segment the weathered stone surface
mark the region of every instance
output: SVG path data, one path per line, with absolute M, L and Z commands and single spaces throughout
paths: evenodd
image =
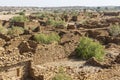
M 19 51 L 21 54 L 24 53 L 30 52 L 35 53 L 37 45 L 37 43 L 30 41 L 26 42 L 28 41 L 23 41 L 23 43 L 22 41 L 18 47 Z
M 6 41 L 8 41 L 12 38 L 11 37 L 0 33 L 0 38 L 1 38 Z
M 68 23 L 67 28 L 68 29 L 76 29 L 76 25 L 73 23 Z
M 99 36 L 109 36 L 109 34 L 107 30 L 88 30 L 85 35 L 93 38 L 97 38 Z
M 39 20 L 40 25 L 42 26 L 46 26 L 47 25 L 46 21 L 42 20 Z
M 106 16 L 119 16 L 119 12 L 104 12 L 103 15 Z
M 78 20 L 77 16 L 72 16 L 72 20 L 71 18 L 72 21 L 77 21 Z
M 119 20 L 120 22 L 120 18 L 108 18 L 110 19 L 106 19 L 106 22 L 111 24 L 120 23 Z
M 4 46 L 6 43 L 6 41 L 0 38 L 0 47 Z
M 36 27 L 33 31 L 34 32 L 40 32 L 41 28 L 40 30 L 40 26 Z
M 120 53 L 116 58 L 115 62 L 119 63 L 120 65 Z
M 94 58 L 91 58 L 84 64 L 89 65 L 96 66 L 104 68 L 106 68 L 110 67 L 110 65 L 105 63 L 100 63 L 102 62 L 98 61 L 93 57 Z

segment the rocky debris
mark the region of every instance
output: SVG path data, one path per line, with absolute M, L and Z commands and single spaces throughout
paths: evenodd
M 64 48 L 65 47 L 61 47 L 63 46 L 56 44 L 58 43 L 53 43 L 51 44 L 47 44 L 49 45 L 44 44 L 42 45 L 38 45 L 37 49 L 36 50 L 36 55 L 35 53 L 33 59 L 35 63 L 35 64 L 39 64 L 49 62 L 60 60 L 65 58 L 70 54 L 66 54 Z
M 1 38 L 6 41 L 8 41 L 12 38 L 11 37 L 4 34 L 0 33 L 0 38 Z
M 6 43 L 6 41 L 0 38 L 0 47 L 3 47 Z
M 76 25 L 73 23 L 68 23 L 67 28 L 68 29 L 76 29 Z
M 77 27 L 79 28 L 82 27 L 86 29 L 90 29 L 99 28 L 105 28 L 109 27 L 110 24 L 105 21 L 107 20 L 99 20 L 101 21 L 97 20 L 99 21 L 93 20 L 85 20 L 85 22 L 84 23 L 80 23 Z
M 10 21 L 4 20 L 3 21 L 2 26 L 7 27 L 5 28 L 9 28 L 11 24 L 10 25 Z
M 85 26 L 81 23 L 76 22 L 75 25 L 76 23 L 76 28 L 79 29 L 84 27 Z
M 51 80 L 57 73 L 62 72 L 63 72 L 68 75 L 74 80 L 81 80 L 86 79 L 90 76 L 88 75 L 99 71 L 102 69 L 100 67 L 96 68 L 92 66 L 84 66 L 85 61 L 79 61 L 81 62 L 78 61 L 66 60 L 64 61 L 60 61 L 47 63 L 39 65 L 37 65 L 33 66 L 34 72 L 36 73 L 33 73 L 37 76 L 41 75 L 44 76 L 44 80 Z
M 99 80 L 97 79 L 104 80 L 109 80 L 107 79 L 116 80 L 120 80 L 119 75 L 120 69 L 119 71 L 120 56 L 119 51 L 120 53 L 120 35 L 114 37 L 109 35 L 108 31 L 110 24 L 120 23 L 120 18 L 118 17 L 109 17 L 112 16 L 118 15 L 118 12 L 117 14 L 109 13 L 104 15 L 109 15 L 106 17 L 99 14 L 100 13 L 94 14 L 97 12 L 92 12 L 94 13 L 90 13 L 87 17 L 84 13 L 79 15 L 80 16 L 75 16 L 67 14 L 65 15 L 61 14 L 58 19 L 57 15 L 51 14 L 49 16 L 47 15 L 50 19 L 56 20 L 61 20 L 61 19 L 68 23 L 67 27 L 63 25 L 55 26 L 57 27 L 52 27 L 46 23 L 47 19 L 48 18 L 39 18 L 35 16 L 30 15 L 30 21 L 28 22 L 24 22 L 20 23 L 19 21 L 12 25 L 15 25 L 20 26 L 24 28 L 28 27 L 27 28 L 22 35 L 10 37 L 6 35 L 2 34 L 0 34 L 0 66 L 5 67 L 3 66 L 8 66 L 14 64 L 16 64 L 25 60 L 27 60 L 32 57 L 35 64 L 32 65 L 36 68 L 33 69 L 34 75 L 35 73 L 34 78 L 37 80 L 51 80 L 53 76 L 55 76 L 58 72 L 59 74 L 59 68 L 62 67 L 64 72 L 65 73 L 71 76 L 73 80 Z M 94 39 L 96 42 L 96 39 L 102 43 L 106 46 L 105 57 L 103 62 L 99 62 L 94 58 L 92 58 L 87 61 L 79 61 L 77 60 L 69 61 L 75 58 L 75 50 L 78 45 L 80 37 L 84 35 Z M 60 39 L 59 43 L 43 44 L 37 43 L 33 41 L 30 40 L 32 40 L 31 35 L 35 35 L 37 33 L 47 33 L 47 34 L 51 33 L 54 32 L 58 33 L 61 39 Z M 11 25 L 12 24 L 8 25 L 8 22 L 1 21 L 0 25 L 9 28 L 7 27 Z M 68 61 L 64 61 L 67 57 Z
M 67 31 L 63 30 L 59 30 L 61 31 L 57 31 L 60 37 L 63 37 L 64 34 L 67 34 Z
M 24 33 L 23 34 L 27 35 L 32 33 L 32 30 L 24 30 Z
M 76 37 L 76 35 L 83 36 L 83 34 L 78 30 L 74 30 L 73 32 Z
M 4 46 L 6 50 L 12 50 L 18 47 L 18 46 L 24 39 L 23 38 L 19 36 L 20 37 L 16 37 L 7 42 L 6 43 Z
M 5 49 L 2 47 L 0 47 L 0 56 L 4 54 L 3 53 L 5 52 Z
M 106 44 L 110 43 L 114 43 L 118 45 L 120 45 L 120 38 L 118 37 L 105 36 L 98 36 L 96 39 L 102 43 Z
M 91 74 L 90 77 L 87 78 L 87 80 L 120 80 L 120 65 L 115 65 L 110 68 L 102 70 L 97 73 Z
M 97 31 L 88 30 L 86 34 L 85 35 L 89 37 L 96 38 L 99 34 L 99 32 Z
M 115 63 L 116 58 L 119 54 L 120 50 L 120 47 L 115 44 L 111 43 L 107 44 L 110 46 L 106 47 L 106 52 L 105 50 L 106 53 L 105 57 L 104 60 L 105 58 L 104 62 L 111 64 L 111 65 Z
M 30 20 L 34 20 L 38 19 L 38 17 L 31 15 L 29 17 Z
M 119 63 L 120 65 L 120 53 L 116 58 L 115 62 Z
M 30 41 L 26 42 L 28 41 L 23 41 L 23 43 L 22 41 L 18 47 L 19 51 L 21 54 L 29 52 L 35 53 L 37 45 L 37 43 L 33 41 Z
M 119 20 L 120 22 L 120 18 L 110 18 L 106 19 L 106 22 L 110 24 L 120 23 Z
M 118 45 L 113 43 L 108 43 L 110 44 L 106 45 L 106 48 L 118 48 L 119 46 Z
M 13 54 L 9 55 L 11 54 L 8 55 L 6 52 L 6 54 L 3 55 L 5 56 L 1 56 L 0 59 L 0 67 L 10 66 L 11 65 L 16 64 L 20 62 L 25 61 L 32 60 L 32 54 L 27 54 L 26 52 L 26 55 L 19 55 Z
M 106 16 L 119 16 L 120 13 L 118 12 L 104 12 L 103 15 Z
M 39 20 L 40 25 L 42 26 L 46 26 L 47 24 L 45 20 Z
M 79 42 L 80 36 L 82 35 L 77 31 L 66 32 L 65 34 L 63 33 L 63 35 L 61 36 L 61 41 L 60 41 L 60 44 L 64 45 L 65 43 L 71 43 L 74 44 L 75 43 L 75 44 Z M 61 34 L 62 34 L 62 33 Z
M 6 50 L 2 47 L 0 47 L 0 51 L 3 52 Z
M 111 38 L 111 42 L 110 40 L 111 43 L 116 43 L 114 44 L 120 45 L 120 37 L 114 37 L 116 38 Z
M 55 28 L 60 29 L 65 29 L 65 26 L 61 24 L 61 25 L 56 26 Z
M 109 36 L 109 34 L 107 30 L 88 30 L 86 33 L 86 35 L 93 38 L 97 38 L 99 36 Z
M 40 32 L 40 26 L 36 27 L 33 31 L 34 32 Z
M 68 16 L 70 15 L 65 15 L 62 17 L 62 21 L 63 20 L 66 22 L 68 22 L 70 17 Z
M 96 66 L 103 68 L 107 68 L 110 67 L 110 64 L 103 63 L 99 61 L 98 61 L 93 57 L 94 58 L 90 58 L 85 64 L 85 65 L 89 65 Z
M 24 27 L 25 25 L 25 23 L 23 22 L 14 22 L 13 25 L 16 26 Z
M 72 21 L 77 21 L 78 19 L 78 17 L 76 16 L 72 16 L 71 22 Z

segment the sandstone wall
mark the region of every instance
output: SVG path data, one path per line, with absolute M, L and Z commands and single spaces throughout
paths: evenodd
M 30 67 L 30 62 L 29 61 L 27 62 L 22 62 L 15 65 L 10 66 L 6 67 L 4 67 L 0 68 L 0 77 L 4 80 L 26 80 L 26 77 L 27 79 L 30 75 L 30 71 L 29 73 L 30 69 L 29 71 Z

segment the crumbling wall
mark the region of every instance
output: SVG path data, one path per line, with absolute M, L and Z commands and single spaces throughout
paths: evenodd
M 119 16 L 119 12 L 104 12 L 103 15 L 106 16 Z
M 25 80 L 30 77 L 30 70 L 31 64 L 30 66 L 30 61 L 25 61 L 27 62 L 22 62 L 17 64 L 5 67 L 0 68 L 0 75 L 2 80 Z
M 39 22 L 25 22 L 24 28 L 25 27 L 32 28 L 36 28 L 36 27 L 40 26 Z
M 23 22 L 14 22 L 13 25 L 16 26 L 24 27 L 25 23 Z

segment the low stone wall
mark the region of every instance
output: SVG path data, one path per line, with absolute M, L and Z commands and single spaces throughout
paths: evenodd
M 39 22 L 14 22 L 13 25 L 16 26 L 24 27 L 25 29 L 25 27 L 27 28 L 31 28 L 34 27 L 32 28 L 36 27 L 35 28 L 39 26 L 40 26 Z
M 106 16 L 119 16 L 119 12 L 104 12 L 103 15 Z
M 30 66 L 30 61 L 25 61 L 27 62 L 21 62 L 17 64 L 5 67 L 1 67 L 0 70 L 0 79 L 5 80 L 18 80 L 16 79 L 21 80 L 22 79 L 23 80 L 27 80 L 25 79 L 29 78 L 30 74 L 30 70 L 31 64 Z

